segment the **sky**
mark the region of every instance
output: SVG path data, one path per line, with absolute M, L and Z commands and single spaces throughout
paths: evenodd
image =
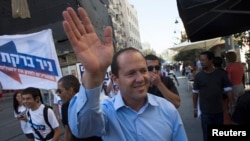
M 169 47 L 173 47 L 174 43 L 178 43 L 177 38 L 178 37 L 180 37 L 181 31 L 183 27 L 177 8 L 176 0 L 153 0 L 155 1 L 147 0 L 128 0 L 129 3 L 133 5 L 137 12 L 137 16 L 139 24 L 139 28 L 140 32 L 141 42 L 147 42 L 150 44 L 151 48 L 155 50 L 157 54 L 160 54 Z M 179 24 L 175 24 L 175 23 L 176 18 L 179 22 Z M 176 31 L 176 33 L 173 32 Z

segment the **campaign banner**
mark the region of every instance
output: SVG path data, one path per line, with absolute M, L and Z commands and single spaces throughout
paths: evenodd
M 39 32 L 29 34 L 11 35 L 6 35 L 0 36 L 0 81 L 3 85 L 3 89 L 23 89 L 29 87 L 34 87 L 47 90 L 53 89 L 57 89 L 57 82 L 62 76 L 58 59 L 56 52 L 51 29 L 47 29 Z
M 77 76 L 79 76 L 78 78 L 81 82 L 81 78 L 85 70 L 84 66 L 80 63 L 78 63 L 76 64 Z M 107 82 L 110 78 L 109 79 L 109 74 L 108 70 L 107 70 L 104 80 L 104 82 Z

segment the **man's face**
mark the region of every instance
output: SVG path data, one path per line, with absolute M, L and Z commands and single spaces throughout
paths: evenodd
M 203 70 L 207 70 L 212 64 L 212 60 L 209 60 L 207 57 L 207 55 L 200 55 L 200 62 L 203 69 Z
M 66 102 L 70 100 L 71 98 L 71 90 L 70 89 L 66 89 L 63 87 L 61 82 L 58 82 L 58 87 L 57 92 L 58 96 L 60 96 L 64 103 L 65 102 Z
M 166 68 L 168 72 L 169 71 L 171 70 L 171 66 L 167 66 Z
M 22 101 L 24 105 L 28 108 L 32 109 L 36 107 L 36 106 L 39 102 L 39 98 L 34 99 L 31 94 L 23 94 L 22 97 Z
M 118 59 L 119 67 L 118 75 L 119 77 L 114 76 L 114 80 L 117 85 L 119 86 L 121 94 L 122 95 L 125 102 L 130 100 L 135 101 L 141 100 L 141 99 L 145 100 L 146 95 L 149 85 L 149 72 L 148 74 L 146 62 L 144 58 L 140 53 L 133 51 L 127 51 L 120 54 L 120 56 L 116 59 Z
M 147 65 L 149 73 L 150 72 L 151 73 L 160 74 L 160 70 L 161 66 L 159 65 L 159 61 L 157 60 L 146 60 Z

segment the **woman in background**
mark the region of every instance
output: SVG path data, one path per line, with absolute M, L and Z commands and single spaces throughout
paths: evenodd
M 232 84 L 232 88 L 234 96 L 235 104 L 239 96 L 243 94 L 244 92 L 243 80 L 244 76 L 244 68 L 241 62 L 236 62 L 237 60 L 237 56 L 235 52 L 231 51 L 232 52 L 227 52 L 226 55 L 227 64 L 226 69 L 227 72 L 230 80 Z
M 32 131 L 32 129 L 28 122 L 26 122 L 27 120 L 26 113 L 27 115 L 27 108 L 23 105 L 22 100 L 21 92 L 19 91 L 18 91 L 14 93 L 13 98 L 14 117 L 18 120 L 20 121 L 21 127 L 22 130 L 26 137 L 27 137 L 28 141 L 34 141 L 34 137 Z

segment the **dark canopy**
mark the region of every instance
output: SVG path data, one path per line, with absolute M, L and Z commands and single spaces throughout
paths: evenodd
M 250 0 L 177 0 L 177 5 L 179 12 L 179 14 L 183 22 L 187 35 L 191 42 L 209 39 L 217 37 L 227 36 L 236 33 L 243 32 L 250 29 L 250 23 L 247 22 L 250 18 Z

